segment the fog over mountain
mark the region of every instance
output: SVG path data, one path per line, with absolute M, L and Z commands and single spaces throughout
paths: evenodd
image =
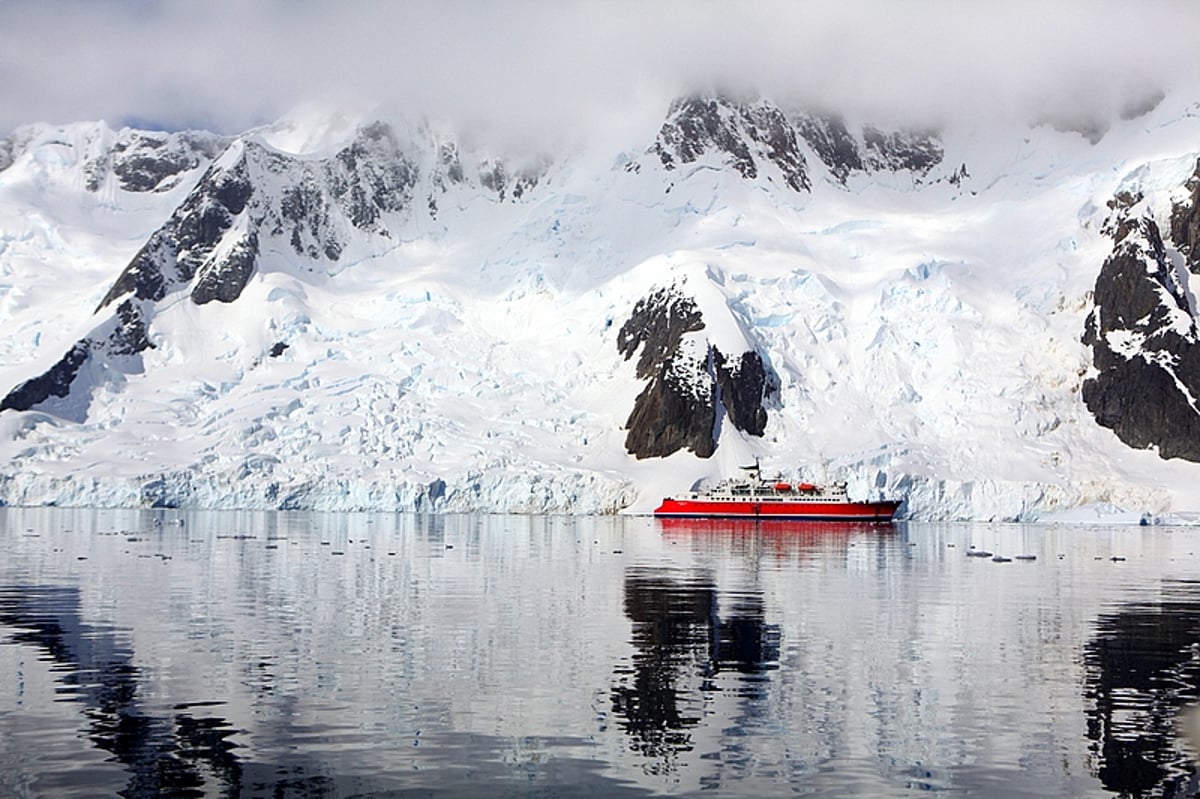
M 496 4 L 354 0 L 332 3 L 269 0 L 166 3 L 153 0 L 8 0 L 0 4 L 0 76 L 0 132 L 25 122 L 103 119 L 114 125 L 142 122 L 174 129 L 202 127 L 232 134 L 272 120 L 312 97 L 360 98 L 517 138 L 550 134 L 597 135 L 609 127 L 652 122 L 666 102 L 682 92 L 701 90 L 751 91 L 809 108 L 819 107 L 878 123 L 940 124 L 948 118 L 1006 120 L 1047 115 L 1106 116 L 1153 90 L 1168 90 L 1200 74 L 1195 38 L 1200 29 L 1200 10 L 1188 0 L 1157 0 L 1132 5 L 1114 0 L 1071 0 L 1053 3 L 1019 0 L 974 5 L 945 0 L 820 2 L 682 2 L 551 3 L 526 0 Z

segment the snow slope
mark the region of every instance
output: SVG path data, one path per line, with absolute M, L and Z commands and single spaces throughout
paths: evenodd
M 256 269 L 235 301 L 195 305 L 178 286 L 156 303 L 137 370 L 96 363 L 85 411 L 63 411 L 69 399 L 0 413 L 0 502 L 30 504 L 537 512 L 649 512 L 662 495 L 723 476 L 755 458 L 793 478 L 848 480 L 853 497 L 904 496 L 909 518 L 1026 519 L 1100 502 L 1159 515 L 1200 509 L 1200 465 L 1130 448 L 1092 418 L 1079 396 L 1092 356 L 1081 340 L 1098 272 L 1112 245 L 1101 231 L 1113 193 L 1136 182 L 1154 213 L 1165 215 L 1200 152 L 1200 109 L 1187 98 L 1167 98 L 1151 114 L 1117 124 L 1098 142 L 1047 127 L 943 131 L 941 161 L 926 171 L 889 167 L 840 172 L 802 145 L 810 189 L 797 188 L 793 161 L 762 159 L 768 145 L 745 133 L 758 168 L 749 178 L 713 147 L 668 167 L 651 147 L 655 130 L 620 152 L 587 152 L 534 159 L 519 169 L 422 125 L 398 126 L 395 136 L 416 170 L 412 205 L 381 215 L 372 233 L 336 221 L 342 257 L 309 259 L 264 232 Z M 104 320 L 98 305 L 143 243 L 176 212 L 218 152 L 159 191 L 133 192 L 107 177 L 96 191 L 85 185 L 86 137 L 114 136 L 104 125 L 26 131 L 0 185 L 0 392 L 42 373 Z M 691 346 L 761 353 L 779 385 L 764 399 L 769 421 L 761 438 L 720 423 L 715 455 L 704 460 L 683 449 L 665 458 L 637 458 L 626 451 L 626 421 L 643 385 L 615 341 L 639 299 L 671 286 L 695 300 L 706 324 Z M 369 119 L 310 111 L 235 141 L 311 164 L 346 146 Z M 261 196 L 288 189 L 288 172 Z

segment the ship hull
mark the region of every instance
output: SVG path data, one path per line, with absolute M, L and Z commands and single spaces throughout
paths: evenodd
M 655 517 L 670 518 L 728 518 L 816 520 L 830 520 L 891 521 L 900 503 L 892 501 L 868 502 L 842 502 L 791 500 L 785 501 L 767 499 L 755 500 L 666 499 L 654 512 Z

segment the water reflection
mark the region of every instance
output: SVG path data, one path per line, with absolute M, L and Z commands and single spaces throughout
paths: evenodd
M 899 527 L 891 522 L 873 522 L 805 521 L 737 519 L 707 519 L 662 517 L 654 521 L 667 537 L 696 536 L 723 539 L 734 539 L 758 536 L 773 541 L 820 545 L 830 542 L 843 541 L 861 535 L 894 534 Z
M 1168 583 L 1162 601 L 1128 605 L 1098 618 L 1094 637 L 1084 645 L 1087 728 L 1098 776 L 1106 788 L 1123 797 L 1162 797 L 1195 796 L 1200 788 L 1194 752 L 1184 751 L 1180 737 L 1181 714 L 1200 698 L 1200 583 Z
M 230 753 L 234 746 L 227 740 L 234 732 L 222 718 L 196 718 L 183 706 L 174 716 L 164 717 L 147 713 L 139 704 L 139 674 L 129 645 L 116 630 L 94 627 L 81 619 L 79 590 L 63 587 L 25 586 L 18 588 L 0 588 L 0 626 L 11 628 L 11 642 L 37 648 L 61 674 L 63 699 L 81 704 L 88 723 L 88 737 L 99 748 L 110 753 L 130 774 L 122 795 L 131 797 L 180 795 L 214 780 L 223 785 L 237 785 L 238 762 Z
M 747 706 L 764 697 L 760 677 L 778 665 L 780 632 L 778 626 L 764 622 L 763 598 L 757 591 L 719 594 L 712 574 L 675 573 L 636 568 L 629 571 L 624 580 L 624 614 L 634 623 L 631 639 L 635 651 L 630 663 L 617 666 L 611 700 L 621 730 L 628 736 L 630 748 L 648 759 L 645 768 L 649 773 L 662 774 L 675 770 L 679 754 L 693 749 L 689 731 L 700 723 L 713 693 L 723 690 L 719 677 L 724 672 L 733 672 L 744 677 L 734 689 Z
M 816 562 L 816 560 L 840 560 L 855 547 L 868 542 L 883 544 L 894 543 L 902 538 L 902 527 L 890 523 L 815 521 L 663 518 L 655 520 L 664 540 L 676 545 L 683 545 L 720 553 L 726 557 L 749 557 L 779 564 Z M 886 547 L 879 547 L 876 554 L 886 558 Z
M 1177 712 L 1200 698 L 1200 585 L 1163 580 L 1200 573 L 1192 534 L 1148 530 L 1066 531 L 1040 527 L 817 524 L 600 519 L 309 514 L 209 514 L 153 513 L 28 512 L 2 509 L 0 524 L 0 796 L 42 797 L 510 795 L 905 796 L 927 792 L 977 796 L 1174 796 L 1198 790 L 1194 765 L 1173 724 Z M 967 556 L 971 545 L 1037 559 L 1002 563 Z

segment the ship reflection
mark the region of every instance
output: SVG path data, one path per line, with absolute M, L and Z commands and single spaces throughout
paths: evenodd
M 887 542 L 898 540 L 897 526 L 890 522 L 846 521 L 817 521 L 676 518 L 656 519 L 664 539 L 670 542 L 723 551 L 740 551 L 749 548 L 781 556 L 821 552 L 842 552 L 859 542 Z
M 762 702 L 764 681 L 752 678 L 778 666 L 779 626 L 765 623 L 762 595 L 757 592 L 719 593 L 711 577 L 633 569 L 625 577 L 625 613 L 633 623 L 632 642 L 635 650 L 629 663 L 617 667 L 611 697 L 612 708 L 632 750 L 644 756 L 648 773 L 668 773 L 674 770 L 679 753 L 693 749 L 690 731 L 701 723 L 708 705 L 722 692 L 732 692 L 743 706 L 743 712 L 754 712 L 744 706 Z M 730 682 L 720 676 L 730 672 L 738 678 Z
M 749 535 L 756 534 L 798 539 L 811 538 L 836 538 L 863 535 L 892 534 L 896 528 L 893 522 L 855 521 L 816 521 L 769 519 L 661 517 L 654 519 L 664 534 L 679 535 Z
M 1096 773 L 1106 789 L 1121 796 L 1140 797 L 1196 796 L 1200 788 L 1196 770 L 1196 746 L 1200 743 L 1181 734 L 1181 723 L 1194 717 L 1194 705 L 1200 697 L 1200 584 L 1175 584 L 1167 585 L 1167 598 L 1159 602 L 1126 606 L 1097 620 L 1095 636 L 1084 646 L 1087 731 Z

